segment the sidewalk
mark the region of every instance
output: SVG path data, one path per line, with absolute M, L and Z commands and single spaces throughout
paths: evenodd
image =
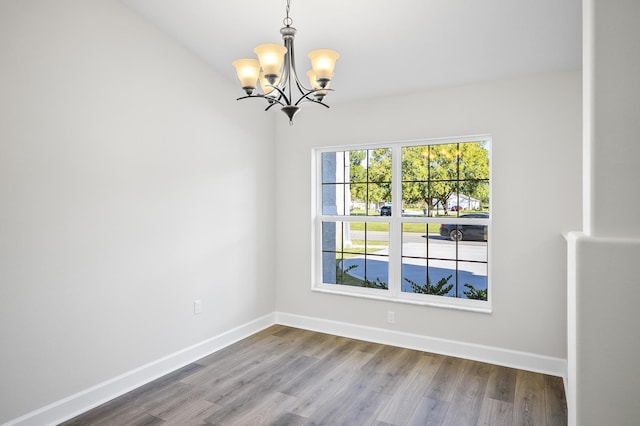
M 458 298 L 466 298 L 463 291 L 468 290 L 463 284 L 470 284 L 478 290 L 485 290 L 487 286 L 487 263 L 474 263 L 461 261 L 457 261 L 458 268 L 456 277 L 456 260 L 442 260 L 428 259 L 429 265 L 428 272 L 431 285 L 436 285 L 438 281 L 451 275 L 448 284 L 453 284 L 453 289 L 446 295 L 456 297 L 456 286 Z M 370 281 L 375 281 L 378 277 L 382 282 L 389 283 L 388 247 L 373 254 L 363 255 L 343 260 L 339 265 L 343 270 L 352 267 L 347 274 L 364 281 L 366 272 L 366 278 Z M 420 285 L 425 285 L 427 274 L 426 259 L 403 258 L 402 271 L 402 282 L 401 287 L 403 292 L 413 292 L 411 285 L 406 278 Z M 405 244 L 403 248 L 405 256 L 426 257 L 426 251 L 423 245 L 415 244 Z M 476 253 L 473 257 L 478 257 Z M 474 260 L 483 260 L 479 258 Z

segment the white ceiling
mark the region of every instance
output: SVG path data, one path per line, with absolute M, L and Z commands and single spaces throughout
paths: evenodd
M 341 56 L 337 63 L 329 103 L 370 97 L 403 93 L 430 88 L 517 77 L 538 73 L 581 69 L 581 0 L 291 0 L 290 15 L 298 31 L 295 42 L 298 73 L 303 77 L 310 67 L 306 54 L 315 48 L 330 48 L 338 51 Z M 253 57 L 253 47 L 263 43 L 282 43 L 279 31 L 285 14 L 286 0 L 121 0 L 202 58 L 230 81 L 237 82 L 231 62 L 240 57 Z

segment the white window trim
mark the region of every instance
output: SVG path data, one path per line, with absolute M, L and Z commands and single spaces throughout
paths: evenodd
M 442 218 L 416 217 L 401 217 L 402 195 L 401 147 L 472 142 L 480 140 L 489 142 L 489 191 L 491 198 L 491 205 L 495 205 L 492 187 L 492 140 L 489 134 L 471 136 L 362 144 L 316 147 L 312 148 L 312 215 L 311 219 L 312 245 L 311 291 L 401 303 L 485 313 L 491 313 L 493 296 L 492 281 L 492 212 L 487 219 L 475 219 L 474 223 L 482 223 L 488 225 L 487 252 L 487 281 L 488 301 L 402 292 L 400 287 L 402 262 L 402 238 L 401 231 L 402 223 L 442 223 Z M 362 150 L 389 147 L 392 151 L 392 216 L 343 216 L 322 214 L 321 167 L 321 153 L 328 152 Z M 389 222 L 389 289 L 387 290 L 323 283 L 322 278 L 322 221 L 327 222 Z M 447 223 L 464 223 L 466 219 L 448 218 Z

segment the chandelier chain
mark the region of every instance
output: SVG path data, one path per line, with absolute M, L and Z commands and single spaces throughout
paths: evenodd
M 283 20 L 283 24 L 288 27 L 290 27 L 293 23 L 293 19 L 289 16 L 290 10 L 290 0 L 287 0 L 286 11 L 286 16 Z

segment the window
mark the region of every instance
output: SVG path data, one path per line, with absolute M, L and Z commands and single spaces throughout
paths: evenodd
M 315 178 L 314 253 L 313 289 L 410 303 L 438 305 L 485 311 L 490 309 L 489 251 L 490 233 L 490 170 L 489 165 L 490 137 L 470 138 L 393 143 L 376 146 L 319 149 L 314 152 L 316 163 Z

